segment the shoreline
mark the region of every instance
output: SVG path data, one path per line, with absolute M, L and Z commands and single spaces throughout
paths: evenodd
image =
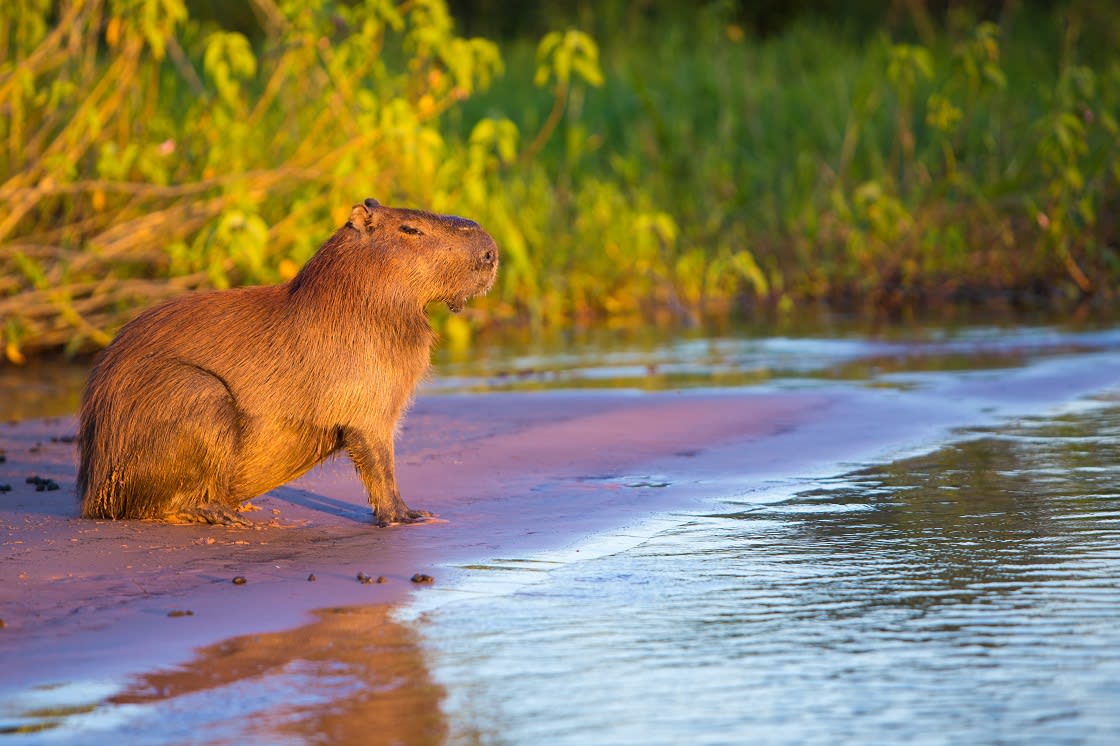
M 278 631 L 304 624 L 316 608 L 401 603 L 416 587 L 408 580 L 417 572 L 434 575 L 437 590 L 449 575 L 446 566 L 503 552 L 517 554 L 577 541 L 581 537 L 653 515 L 676 502 L 673 491 L 657 487 L 626 489 L 617 480 L 647 460 L 666 459 L 668 464 L 696 459 L 692 448 L 794 424 L 823 398 L 817 394 L 774 398 L 756 394 L 641 394 L 614 393 L 451 395 L 420 398 L 406 419 L 398 442 L 398 479 L 408 504 L 437 513 L 433 522 L 382 529 L 374 526 L 361 485 L 345 456 L 327 463 L 298 480 L 252 501 L 258 510 L 245 514 L 259 527 L 177 526 L 145 521 L 97 521 L 77 518 L 74 486 L 73 417 L 0 425 L 0 445 L 7 453 L 0 480 L 14 488 L 0 497 L 1 552 L 0 577 L 0 656 L 10 663 L 0 670 L 0 692 L 87 676 L 120 676 L 185 660 L 195 648 L 241 634 Z M 58 482 L 60 490 L 39 492 L 24 480 L 31 474 Z M 675 426 L 663 433 L 649 426 L 651 420 L 673 420 Z M 387 578 L 384 584 L 357 582 L 358 573 Z M 609 512 L 596 505 L 604 494 L 616 497 Z M 174 611 L 192 611 L 192 616 L 168 617 Z M 239 574 L 248 580 L 243 586 L 230 582 Z
M 410 506 L 435 511 L 438 522 L 384 529 L 373 526 L 361 485 L 344 457 L 252 502 L 260 509 L 247 515 L 260 529 L 77 519 L 74 495 L 73 417 L 0 425 L 0 446 L 8 453 L 0 477 L 14 489 L 0 496 L 0 616 L 7 626 L 0 630 L 0 699 L 15 700 L 39 687 L 101 681 L 104 698 L 166 670 L 189 670 L 222 641 L 305 631 L 331 609 L 391 605 L 411 616 L 474 589 L 465 563 L 551 557 L 563 562 L 616 550 L 682 515 L 793 488 L 794 483 L 941 444 L 952 431 L 1046 410 L 1113 387 L 1120 378 L 1120 360 L 1106 354 L 1050 358 L 1019 368 L 950 376 L 922 375 L 920 387 L 897 375 L 894 388 L 811 384 L 769 388 L 648 393 L 615 390 L 421 396 L 405 420 L 397 445 L 400 488 Z M 33 473 L 58 481 L 61 490 L 38 492 L 23 480 Z M 434 576 L 434 586 L 416 586 L 408 580 L 417 571 Z M 357 572 L 386 578 L 385 584 L 358 583 Z M 190 610 L 192 616 L 168 617 L 169 612 Z M 248 578 L 243 586 L 230 582 L 237 574 Z

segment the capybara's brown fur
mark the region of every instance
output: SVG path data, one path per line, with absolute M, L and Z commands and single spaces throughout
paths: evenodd
M 499 254 L 494 240 L 476 223 L 462 218 L 387 207 L 367 198 L 289 283 L 278 285 L 189 294 L 145 311 L 122 329 L 95 365 L 85 388 L 80 412 L 78 489 L 82 515 L 91 518 L 155 518 L 203 521 L 234 518 L 237 505 L 295 478 L 340 449 L 347 450 L 367 490 L 376 521 L 382 524 L 410 521 L 426 514 L 410 510 L 400 497 L 395 478 L 394 437 L 400 419 L 428 365 L 433 336 L 424 305 L 439 300 L 458 312 L 469 297 L 488 292 L 495 278 Z

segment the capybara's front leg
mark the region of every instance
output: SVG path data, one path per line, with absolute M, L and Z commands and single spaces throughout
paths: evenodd
M 344 444 L 366 488 L 375 519 L 379 525 L 384 526 L 421 520 L 432 515 L 430 512 L 410 510 L 400 496 L 396 481 L 393 445 L 391 439 L 376 438 L 354 431 L 347 431 L 344 435 Z

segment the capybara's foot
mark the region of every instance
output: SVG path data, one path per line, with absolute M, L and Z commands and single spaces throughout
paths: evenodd
M 169 523 L 180 524 L 206 524 L 250 528 L 255 524 L 238 514 L 237 510 L 218 504 L 209 503 L 185 509 L 167 515 L 166 519 Z
M 397 525 L 414 524 L 428 522 L 435 518 L 435 514 L 429 511 L 415 510 L 408 510 L 402 515 L 397 515 L 390 519 L 378 519 L 376 524 L 380 527 L 387 527 Z

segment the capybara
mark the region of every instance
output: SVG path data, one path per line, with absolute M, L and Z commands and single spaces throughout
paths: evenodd
M 287 284 L 187 294 L 146 311 L 124 326 L 93 367 L 82 397 L 78 441 L 80 460 L 77 484 L 82 516 L 93 518 L 155 518 L 179 522 L 243 523 L 235 511 L 242 502 L 292 480 L 341 449 L 347 450 L 367 491 L 375 520 L 382 525 L 420 520 L 429 513 L 410 510 L 400 496 L 395 478 L 394 439 L 399 421 L 429 364 L 434 335 L 424 310 L 427 303 L 439 300 L 458 313 L 468 298 L 488 292 L 495 280 L 499 251 L 492 237 L 472 220 L 380 205 L 375 199 L 355 205 L 349 219 Z

